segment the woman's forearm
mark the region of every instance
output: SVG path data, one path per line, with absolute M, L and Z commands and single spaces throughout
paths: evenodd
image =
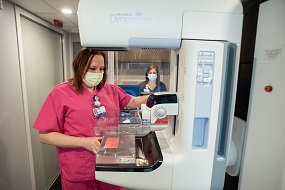
M 53 145 L 58 147 L 67 148 L 84 148 L 92 152 L 97 153 L 97 152 L 99 148 L 100 144 L 99 140 L 102 138 L 92 137 L 77 137 L 65 135 L 61 133 L 57 132 L 40 132 L 39 137 L 40 141 L 45 144 Z
M 135 108 L 139 107 L 140 109 L 141 105 L 141 104 L 145 104 L 149 95 L 148 96 L 144 96 L 132 97 L 132 98 L 129 103 L 128 103 L 126 107 L 129 108 Z
M 55 132 L 40 132 L 39 137 L 40 141 L 45 144 L 54 145 L 59 147 L 70 148 L 82 147 L 80 140 L 80 137 L 78 137 L 68 136 L 61 133 Z

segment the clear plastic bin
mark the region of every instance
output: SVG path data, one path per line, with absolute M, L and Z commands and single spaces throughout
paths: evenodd
M 135 135 L 117 134 L 105 134 L 103 138 L 98 152 L 96 156 L 96 163 L 99 164 L 135 164 L 136 160 L 135 139 Z
M 119 111 L 110 111 L 106 113 L 101 115 L 98 121 L 94 127 L 95 135 L 98 136 L 103 136 L 107 134 L 122 134 L 139 135 L 144 136 L 142 135 L 147 135 L 150 131 L 150 124 L 148 123 L 142 123 L 142 121 L 140 115 L 139 110 L 123 110 Z

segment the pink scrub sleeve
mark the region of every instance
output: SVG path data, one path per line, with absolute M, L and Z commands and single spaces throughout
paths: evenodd
M 130 101 L 132 97 L 132 96 L 128 94 L 122 89 L 118 86 L 117 85 L 118 90 L 118 94 L 120 98 L 121 101 L 119 102 L 120 106 L 120 109 L 123 110 Z
M 52 92 L 48 95 L 48 96 L 43 105 L 34 124 L 33 128 L 37 129 L 44 132 L 63 132 L 63 118 L 59 115 L 63 115 L 58 113 L 62 111 L 60 111 L 59 107 L 54 98 Z

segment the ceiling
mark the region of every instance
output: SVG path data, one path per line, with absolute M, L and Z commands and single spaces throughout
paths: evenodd
M 67 32 L 72 33 L 78 33 L 78 26 L 77 11 L 79 0 L 7 0 L 10 2 L 19 6 L 20 7 L 33 14 L 52 24 L 54 23 L 54 19 L 56 19 L 62 22 L 63 23 L 63 27 L 61 29 Z M 68 8 L 72 10 L 72 14 L 65 14 L 60 11 L 65 8 Z

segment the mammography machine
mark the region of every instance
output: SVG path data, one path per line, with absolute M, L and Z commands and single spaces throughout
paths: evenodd
M 168 116 L 167 108 L 174 109 L 177 105 L 177 113 L 171 113 L 166 127 L 155 127 L 151 130 L 152 122 L 146 134 L 140 135 L 135 132 L 127 138 L 119 136 L 106 138 L 102 145 L 108 148 L 118 147 L 121 139 L 129 146 L 123 146 L 124 150 L 132 150 L 133 154 L 126 157 L 122 156 L 117 164 L 110 164 L 115 160 L 107 162 L 105 157 L 100 161 L 97 156 L 96 173 L 96 179 L 110 183 L 134 189 L 193 190 L 223 189 L 225 172 L 227 166 L 234 113 L 234 108 L 242 29 L 243 9 L 240 0 L 206 0 L 202 1 L 188 0 L 161 0 L 153 1 L 147 0 L 141 1 L 121 0 L 80 0 L 78 11 L 80 37 L 82 46 L 103 50 L 126 50 L 130 49 L 167 50 L 173 50 L 176 56 L 173 62 L 174 68 L 171 72 L 171 80 L 176 82 L 169 89 L 175 92 L 169 96 L 158 96 L 153 109 L 143 107 L 144 111 L 150 109 L 151 118 Z M 168 101 L 170 96 L 177 96 L 177 104 Z M 169 104 L 170 107 L 163 108 L 159 105 Z

